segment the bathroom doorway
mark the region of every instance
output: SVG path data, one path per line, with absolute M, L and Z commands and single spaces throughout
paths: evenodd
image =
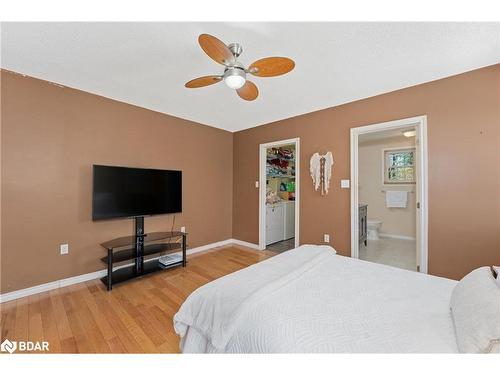
M 351 218 L 352 222 L 351 243 L 351 257 L 419 272 L 427 273 L 427 157 L 426 116 L 418 117 L 359 127 L 351 129 Z
M 300 184 L 299 180 L 300 166 L 300 140 L 296 138 L 263 144 L 260 145 L 259 207 L 259 248 L 281 253 L 299 246 L 299 204 Z

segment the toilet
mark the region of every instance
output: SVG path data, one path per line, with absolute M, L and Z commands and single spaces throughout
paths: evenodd
M 368 219 L 367 222 L 367 239 L 370 240 L 379 240 L 379 230 L 383 222 L 375 219 Z

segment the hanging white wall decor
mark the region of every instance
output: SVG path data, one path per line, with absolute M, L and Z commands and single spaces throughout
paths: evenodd
M 326 154 L 322 155 L 318 153 L 313 154 L 310 160 L 310 172 L 313 182 L 315 190 L 321 189 L 321 194 L 323 195 L 328 194 L 329 186 L 332 173 L 332 169 L 334 162 L 333 157 L 331 152 L 327 152 Z

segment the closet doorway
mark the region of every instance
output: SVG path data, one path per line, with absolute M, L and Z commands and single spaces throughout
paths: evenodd
M 300 138 L 290 139 L 272 142 L 260 145 L 259 196 L 259 250 L 267 249 L 280 253 L 299 246 L 299 213 L 300 191 Z

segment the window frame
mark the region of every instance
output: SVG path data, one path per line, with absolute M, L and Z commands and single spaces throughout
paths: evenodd
M 415 160 L 416 162 L 416 146 L 409 146 L 405 147 L 382 148 L 382 185 L 416 185 L 416 178 L 417 174 Z M 413 168 L 413 181 L 399 181 L 393 182 L 388 180 L 388 158 L 385 156 L 389 153 L 404 152 L 407 151 L 413 152 L 413 161 L 414 159 Z

